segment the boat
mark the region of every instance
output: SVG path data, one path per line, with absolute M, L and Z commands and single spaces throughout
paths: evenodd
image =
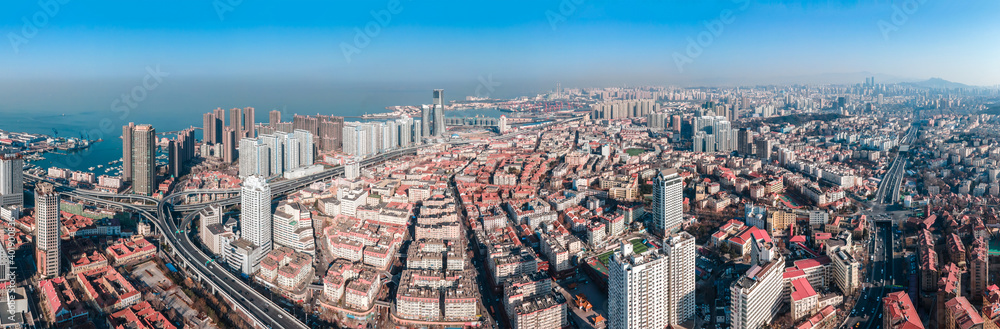
M 96 167 L 89 167 L 88 170 L 93 171 L 95 168 Z
M 101 168 L 104 166 L 102 165 L 97 165 L 96 168 Z

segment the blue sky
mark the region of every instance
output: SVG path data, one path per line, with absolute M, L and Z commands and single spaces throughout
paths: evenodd
M 509 86 L 522 81 L 546 84 L 562 81 L 564 86 L 601 86 L 631 84 L 715 84 L 789 82 L 833 82 L 863 71 L 892 79 L 920 80 L 935 77 L 975 85 L 1000 85 L 999 3 L 995 1 L 817 1 L 813 2 L 771 1 L 432 1 L 400 0 L 400 8 L 385 25 L 377 22 L 371 11 L 387 11 L 390 1 L 256 1 L 252 0 L 156 1 L 72 1 L 61 4 L 52 16 L 35 1 L 10 1 L 0 13 L 0 28 L 6 42 L 0 43 L 0 81 L 92 81 L 96 79 L 140 79 L 146 67 L 158 65 L 175 77 L 267 81 L 355 83 L 412 83 L 446 81 L 476 81 L 478 77 L 491 75 Z M 727 19 L 695 57 L 687 52 L 691 41 L 712 32 L 706 23 Z M 356 30 L 368 25 L 380 27 L 366 46 L 355 45 Z M 25 33 L 23 19 L 34 20 L 37 33 Z M 344 44 L 358 48 L 348 61 L 343 52 Z M 887 35 L 880 30 L 880 20 L 893 27 Z M 676 55 L 690 59 L 680 71 Z

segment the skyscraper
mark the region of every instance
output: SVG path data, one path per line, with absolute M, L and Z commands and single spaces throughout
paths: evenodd
M 434 105 L 424 105 L 421 109 L 421 127 L 420 125 L 421 136 L 427 137 L 431 137 L 432 115 Z
M 242 126 L 243 130 L 243 137 L 252 138 L 256 137 L 255 126 L 255 109 L 252 107 L 247 107 L 243 109 L 243 115 L 244 121 Z
M 262 144 L 258 139 L 250 138 L 244 138 L 240 140 L 239 151 L 239 178 L 244 179 L 250 176 L 258 175 L 264 177 L 268 177 L 271 171 L 270 165 L 271 163 L 271 150 L 267 144 Z
M 433 135 L 436 137 L 443 137 L 446 131 L 444 119 L 444 113 L 445 109 L 443 95 L 443 89 L 435 89 L 433 92 L 434 116 L 433 121 Z
M 613 254 L 608 266 L 608 319 L 609 329 L 630 329 L 663 328 L 669 325 L 678 325 L 688 320 L 695 312 L 695 242 L 693 237 L 684 231 L 664 239 L 662 248 L 651 248 L 640 254 L 634 253 L 631 242 L 622 242 L 622 249 Z
M 747 156 L 753 154 L 755 143 L 754 145 L 753 131 L 747 128 L 739 129 L 738 136 L 738 151 L 741 156 Z
M 308 131 L 302 130 L 296 130 L 292 132 L 294 136 L 299 142 L 299 162 L 298 160 L 300 166 L 311 166 L 314 162 L 314 156 L 313 152 L 314 148 L 313 138 L 313 134 Z
M 243 113 L 242 109 L 238 108 L 232 108 L 230 111 L 230 119 L 229 126 L 236 132 L 237 136 L 241 137 L 244 135 L 243 120 Z
M 258 139 L 261 143 L 267 145 L 270 150 L 270 170 L 269 175 L 280 175 L 284 173 L 285 169 L 284 165 L 285 163 L 285 152 L 284 138 L 279 137 L 278 134 L 284 134 L 282 133 L 278 133 L 274 134 L 264 134 L 259 136 Z
M 213 113 L 210 112 L 203 114 L 203 143 L 211 143 L 213 144 L 217 142 L 215 138 L 216 137 L 215 128 L 215 123 L 216 119 Z
M 43 182 L 36 185 L 35 208 L 36 234 L 35 238 L 36 252 L 36 267 L 41 278 L 53 278 L 59 276 L 60 254 L 60 211 L 59 194 L 55 192 L 54 187 L 49 183 Z
M 276 126 L 276 124 L 281 123 L 281 112 L 278 110 L 273 110 L 269 112 L 269 126 L 273 126 L 272 127 Z
M 271 194 L 270 188 L 266 180 L 260 176 L 254 175 L 246 178 L 243 182 L 241 197 L 241 216 L 240 220 L 241 230 L 241 238 L 250 242 L 259 249 L 254 264 L 255 269 L 259 263 L 261 258 L 271 250 L 272 242 L 272 227 Z
M 236 137 L 236 133 L 234 129 L 230 127 L 225 127 L 223 130 L 223 137 L 222 141 L 223 145 L 223 160 L 227 163 L 231 163 L 235 160 L 237 156 L 236 146 L 237 141 Z
M 155 129 L 149 125 L 136 125 L 132 133 L 132 166 L 133 192 L 142 195 L 152 195 L 156 188 L 156 136 Z
M 16 153 L 12 154 L 0 154 L 0 206 L 8 206 L 12 205 L 23 206 L 23 160 L 21 154 Z
M 660 172 L 655 178 L 653 182 L 653 208 L 652 231 L 656 234 L 663 236 L 669 235 L 668 232 L 679 227 L 683 220 L 683 180 L 678 174 L 675 169 L 667 169 Z
M 132 173 L 133 161 L 132 150 L 133 134 L 135 127 L 134 123 L 130 123 L 127 125 L 123 126 L 122 133 L 122 148 L 123 152 L 122 161 L 122 177 L 123 181 L 132 181 Z
M 733 130 L 729 121 L 723 116 L 703 116 L 694 118 L 693 123 L 692 139 L 699 139 L 703 141 L 704 145 L 699 145 L 695 144 L 693 148 L 694 152 L 731 152 L 736 149 L 736 131 Z

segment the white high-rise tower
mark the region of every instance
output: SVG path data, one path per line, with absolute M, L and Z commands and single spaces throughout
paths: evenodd
M 0 206 L 11 206 L 9 205 L 23 206 L 23 160 L 21 154 L 0 154 Z
M 678 174 L 675 169 L 667 169 L 660 172 L 653 181 L 653 214 L 652 231 L 662 236 L 666 236 L 668 232 L 679 227 L 683 219 L 683 180 Z
M 678 325 L 693 317 L 695 310 L 695 239 L 685 231 L 665 238 L 663 249 L 652 248 L 640 254 L 633 253 L 631 242 L 623 242 L 621 251 L 614 253 L 609 263 L 608 298 L 608 328 L 618 329 L 663 328 L 671 324 Z
M 241 238 L 250 242 L 259 249 L 254 264 L 259 264 L 260 259 L 272 249 L 272 226 L 271 193 L 269 185 L 263 177 L 257 175 L 253 175 L 246 178 L 243 183 L 241 195 Z

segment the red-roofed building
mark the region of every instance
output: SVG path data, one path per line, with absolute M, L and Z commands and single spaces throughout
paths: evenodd
M 82 286 L 88 298 L 92 301 L 95 306 L 103 311 L 108 313 L 120 310 L 136 303 L 142 295 L 135 290 L 131 283 L 127 280 L 111 266 L 105 267 L 77 274 L 77 280 Z
M 802 318 L 809 315 L 812 310 L 817 306 L 819 296 L 812 287 L 807 279 L 803 278 L 798 278 L 791 281 L 791 290 L 790 294 L 792 317 L 793 321 L 797 321 Z
M 978 312 L 969 302 L 965 297 L 959 296 L 948 301 L 945 305 L 945 319 L 944 327 L 948 329 L 983 329 L 983 321 Z
M 133 306 L 114 313 L 109 316 L 109 321 L 115 329 L 176 329 L 176 327 L 172 324 L 159 312 L 153 309 L 148 302 L 144 301 Z
M 821 308 L 819 312 L 810 317 L 794 327 L 796 329 L 808 329 L 831 328 L 835 323 L 837 310 L 831 305 Z
M 134 263 L 144 261 L 153 257 L 156 252 L 156 247 L 150 243 L 144 238 L 140 238 L 136 239 L 120 239 L 114 244 L 107 247 L 105 252 L 113 265 L 117 266 L 130 263 Z
M 63 277 L 59 277 L 52 279 L 39 282 L 39 289 L 42 301 L 43 311 L 47 314 L 47 318 L 57 324 L 85 322 L 89 315 L 88 311 L 84 308 L 83 304 L 74 293 L 68 282 Z
M 883 324 L 882 328 L 889 329 L 924 329 L 922 322 L 908 294 L 903 291 L 899 291 L 888 294 L 883 300 Z

